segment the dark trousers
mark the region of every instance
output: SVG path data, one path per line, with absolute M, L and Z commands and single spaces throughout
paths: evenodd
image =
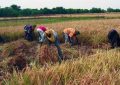
M 0 43 L 4 43 L 5 42 L 3 38 L 0 36 Z
M 31 33 L 25 32 L 25 39 L 29 41 L 33 41 L 33 39 L 34 33 L 30 32 Z
M 58 53 L 58 59 L 61 64 L 62 59 L 63 61 L 63 56 L 62 51 L 60 47 L 60 44 L 57 33 L 55 31 L 54 35 L 55 39 L 55 42 L 52 43 L 56 46 Z M 48 39 L 48 43 L 49 47 L 50 45 L 52 42 L 51 43 Z
M 68 36 L 68 34 L 64 33 L 63 32 L 63 36 L 66 44 L 68 41 L 72 47 L 73 45 L 78 44 L 78 38 L 76 36 L 72 37 Z

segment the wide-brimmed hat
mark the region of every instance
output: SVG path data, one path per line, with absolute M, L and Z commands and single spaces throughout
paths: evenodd
M 49 40 L 52 42 L 56 41 L 55 40 L 54 34 L 54 30 L 50 29 L 48 29 L 46 31 L 45 30 L 46 36 L 48 39 Z

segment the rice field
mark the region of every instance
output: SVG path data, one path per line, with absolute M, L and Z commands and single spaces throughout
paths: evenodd
M 95 44 L 102 43 L 106 43 L 107 41 L 106 37 L 109 30 L 114 28 L 118 31 L 120 31 L 120 24 L 119 26 L 120 19 L 106 19 L 102 20 L 86 20 L 74 21 L 60 22 L 56 23 L 44 24 L 37 24 L 37 26 L 42 25 L 44 25 L 51 29 L 53 29 L 58 32 L 60 38 L 62 38 L 62 37 L 61 34 L 63 29 L 66 28 L 71 27 L 77 29 L 81 32 L 81 35 L 79 37 L 83 40 L 80 42 L 86 42 L 86 39 L 90 38 L 88 39 L 90 40 L 87 40 L 88 43 L 97 43 Z M 23 31 L 24 31 L 23 29 L 24 25 L 22 26 L 14 26 L 0 27 L 0 34 L 4 36 L 3 37 L 7 38 L 6 39 L 6 41 L 16 40 L 20 38 L 23 38 L 23 33 L 24 35 Z M 62 41 L 64 39 L 61 39 L 61 40 Z
M 62 43 L 60 47 L 61 47 L 63 53 L 64 59 L 61 64 L 59 64 L 57 58 L 57 54 L 55 46 L 48 47 L 44 44 L 42 47 L 38 44 L 36 40 L 32 42 L 29 42 L 23 39 L 24 32 L 23 29 L 24 26 L 20 24 L 19 25 L 3 26 L 0 27 L 0 34 L 6 38 L 6 42 L 5 44 L 0 44 L 0 80 L 2 85 L 120 85 L 120 50 L 119 48 L 111 49 L 107 39 L 107 33 L 108 33 L 110 29 L 115 28 L 119 33 L 120 31 L 120 19 L 115 18 L 117 19 L 101 19 L 79 20 L 75 20 L 62 22 L 50 23 L 37 23 L 37 26 L 41 25 L 45 25 L 45 26 L 58 32 L 60 41 Z M 63 42 L 64 40 L 62 36 L 62 31 L 64 28 L 68 28 L 69 27 L 75 28 L 80 31 L 80 35 L 78 36 L 80 44 L 80 45 L 73 46 L 72 49 L 68 44 L 64 44 Z M 16 60 L 21 60 L 20 64 L 24 64 L 26 61 L 25 69 L 21 71 L 16 71 L 16 69 L 11 67 L 18 61 Z

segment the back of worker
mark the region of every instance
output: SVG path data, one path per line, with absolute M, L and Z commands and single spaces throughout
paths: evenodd
M 2 36 L 0 36 L 0 43 L 4 43 L 4 38 L 3 40 Z
M 78 34 L 79 36 L 80 32 L 74 28 L 65 28 L 63 31 L 65 43 L 69 42 L 71 45 L 72 47 L 76 42 L 78 45 L 78 40 L 77 36 Z
M 39 43 L 41 43 L 42 44 L 45 40 L 45 31 L 48 29 L 44 26 L 39 26 L 38 28 L 37 26 L 38 37 Z
M 111 44 L 111 48 L 119 47 L 120 45 L 120 40 L 119 33 L 114 29 L 113 29 L 109 31 L 108 36 L 109 43 Z
M 69 37 L 73 37 L 75 33 L 75 29 L 73 28 L 65 28 L 64 30 L 64 34 L 65 32 L 68 36 L 69 34 Z
M 63 61 L 63 56 L 62 51 L 60 47 L 60 42 L 59 41 L 57 32 L 53 31 L 55 30 L 50 29 L 46 31 L 45 30 L 46 37 L 48 41 L 48 43 L 49 47 L 52 43 L 57 47 L 58 53 L 58 59 L 61 64 L 62 59 Z
M 25 25 L 24 29 L 25 35 L 24 36 L 26 40 L 33 41 L 34 31 L 34 30 L 36 26 L 37 25 Z

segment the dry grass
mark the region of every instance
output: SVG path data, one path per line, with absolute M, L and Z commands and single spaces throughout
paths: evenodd
M 107 20 L 94 20 L 78 21 L 66 22 L 60 23 L 46 24 L 47 27 L 50 28 L 54 29 L 59 32 L 60 35 L 60 31 L 62 34 L 62 30 L 65 28 L 72 27 L 78 29 L 81 33 L 79 37 L 80 41 L 80 42 L 92 44 L 97 44 L 106 43 L 107 41 L 107 33 L 108 33 L 110 29 L 114 28 L 118 31 L 120 32 L 120 23 L 119 25 L 120 20 L 118 19 L 113 19 L 109 20 L 105 19 Z
M 23 31 L 24 33 L 23 27 L 19 26 L 16 27 L 12 26 L 8 27 L 10 26 L 6 27 L 0 27 L 0 35 L 4 38 L 6 42 L 16 40 L 20 38 L 23 38 Z
M 4 84 L 9 85 L 30 85 L 118 85 L 120 84 L 119 80 L 120 82 L 120 50 L 118 49 L 113 49 L 115 50 L 105 51 L 104 52 L 99 50 L 98 49 L 98 53 L 90 56 L 82 56 L 80 59 L 67 61 L 62 63 L 61 65 L 56 64 L 52 66 L 50 65 L 49 65 L 46 67 L 39 68 L 34 66 L 31 68 L 27 68 L 27 70 L 23 73 L 14 73 L 10 79 L 4 81 Z
M 59 23 L 47 24 L 41 24 L 47 26 L 49 28 L 51 28 L 57 31 L 59 35 L 60 38 L 62 38 L 61 34 L 63 29 L 68 27 L 72 27 L 78 29 L 81 33 L 81 35 L 79 37 L 81 41 L 81 42 L 85 43 L 89 42 L 87 43 L 98 44 L 105 43 L 107 40 L 105 36 L 107 36 L 108 31 L 113 28 L 117 29 L 117 31 L 120 31 L 120 23 L 119 25 L 120 20 L 118 19 L 106 19 L 102 20 L 87 20 L 83 21 L 85 20 L 77 21 L 63 22 Z M 16 26 L 12 27 L 1 27 L 0 29 L 1 29 L 0 33 L 4 38 L 5 36 L 6 41 L 9 41 L 18 39 L 23 37 L 23 26 Z M 63 41 L 63 39 L 59 39 L 62 41 Z
M 89 31 L 98 30 L 96 31 L 103 30 L 110 30 L 112 28 L 118 28 L 119 29 L 120 28 L 119 21 L 120 23 L 120 19 L 111 19 L 107 20 L 109 19 L 105 19 L 103 20 L 88 20 L 84 21 L 84 20 L 79 21 L 65 22 L 60 23 L 46 24 L 46 27 L 47 25 L 50 29 L 51 28 L 55 29 L 59 31 L 67 27 L 72 27 L 77 29 L 81 31 Z
M 36 42 L 32 42 L 30 43 L 24 40 L 20 40 L 9 43 L 7 43 L 2 46 L 0 46 L 0 57 L 4 50 L 8 53 L 4 60 L 0 64 L 4 66 L 7 61 L 12 57 L 17 56 L 17 54 L 22 53 L 23 53 L 29 63 L 27 62 L 30 66 L 26 68 L 26 72 L 18 72 L 14 71 L 13 74 L 9 74 L 8 72 L 5 74 L 10 76 L 4 78 L 2 82 L 3 85 L 120 85 L 120 49 L 118 48 L 110 50 L 108 50 L 107 39 L 106 37 L 109 30 L 113 28 L 120 32 L 120 19 L 107 19 L 103 20 L 89 20 L 83 21 L 85 20 L 78 21 L 66 22 L 47 24 L 42 24 L 57 31 L 59 35 L 60 40 L 63 41 L 62 35 L 61 34 L 63 29 L 68 27 L 72 27 L 78 29 L 80 32 L 79 40 L 81 43 L 80 47 L 75 46 L 72 48 L 69 47 L 69 45 L 63 44 L 61 46 L 63 53 L 64 57 L 68 60 L 63 61 L 60 65 L 56 61 L 56 59 L 57 55 L 54 46 L 52 50 L 43 45 L 42 49 Z M 0 28 L 1 29 L 0 34 L 4 34 L 4 36 L 9 36 L 6 38 L 11 38 L 11 33 L 13 33 L 14 34 L 11 40 L 15 40 L 15 36 L 19 36 L 23 35 L 23 26 L 15 26 L 13 27 L 4 27 Z M 44 64 L 44 60 L 46 63 L 50 62 L 50 63 L 42 66 L 36 62 L 39 56 L 39 61 Z M 7 56 L 10 54 L 11 50 L 15 52 L 13 56 Z M 51 60 L 52 57 L 53 59 L 52 63 L 54 61 L 56 62 L 55 64 L 51 64 Z M 49 50 L 53 51 L 50 54 Z M 21 48 L 22 45 L 25 48 Z M 20 32 L 20 35 L 17 33 Z M 96 45 L 98 46 L 96 49 Z

